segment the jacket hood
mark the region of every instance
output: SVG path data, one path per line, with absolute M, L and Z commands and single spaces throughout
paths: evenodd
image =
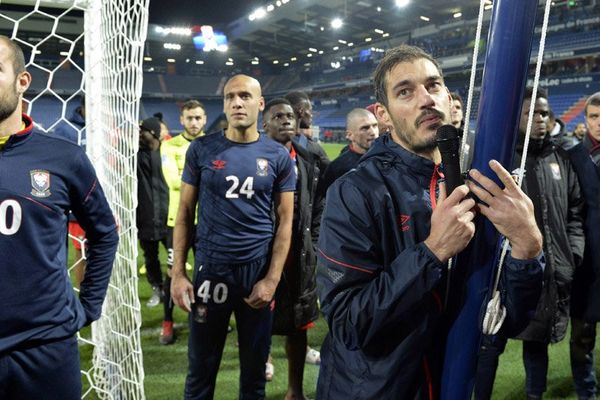
M 435 167 L 434 162 L 411 152 L 392 140 L 390 133 L 379 137 L 373 144 L 367 153 L 361 157 L 360 162 L 368 160 L 375 157 L 380 161 L 385 162 L 400 162 L 415 171 L 430 176 Z

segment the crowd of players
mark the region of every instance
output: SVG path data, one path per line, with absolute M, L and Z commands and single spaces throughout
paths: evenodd
M 510 253 L 504 262 L 500 287 L 507 316 L 498 334 L 483 337 L 475 382 L 475 398 L 490 399 L 499 356 L 509 338 L 522 340 L 528 398 L 543 398 L 548 367 L 548 344 L 563 340 L 571 318 L 571 365 L 578 398 L 595 399 L 597 388 L 593 362 L 596 323 L 600 318 L 600 258 L 593 249 L 598 245 L 600 214 L 600 92 L 589 96 L 585 108 L 586 124 L 567 135 L 562 122 L 554 117 L 545 91 L 537 92 L 528 154 L 522 154 L 532 92 L 528 87 L 524 96 L 515 161 L 510 172 L 493 159 L 489 164 L 503 186 L 472 169 L 467 183 L 446 194 L 435 131 L 446 123 L 462 128 L 462 98 L 448 91 L 438 62 L 419 48 L 405 45 L 389 50 L 373 74 L 377 103 L 348 113 L 346 127 L 349 143 L 331 164 L 312 132 L 312 105 L 306 93 L 296 92 L 264 102 L 259 81 L 243 74 L 229 78 L 223 90 L 227 128 L 205 135 L 206 113 L 202 103 L 189 99 L 181 108 L 182 133 L 171 138 L 159 117 L 142 120 L 137 167 L 138 187 L 138 236 L 153 294 L 147 306 L 164 305 L 164 319 L 159 341 L 164 345 L 174 343 L 173 306 L 189 312 L 188 370 L 184 398 L 212 399 L 232 313 L 236 320 L 240 358 L 240 399 L 264 399 L 266 382 L 274 373 L 269 358 L 272 335 L 284 335 L 289 374 L 286 399 L 304 399 L 303 377 L 305 361 L 321 362 L 317 398 L 433 399 L 439 396 L 444 349 L 443 330 L 448 260 L 464 249 L 475 235 L 474 218 L 488 218 L 510 243 Z M 79 362 L 74 332 L 98 318 L 116 248 L 116 225 L 84 150 L 58 137 L 85 145 L 85 132 L 62 126 L 48 136 L 38 131 L 19 105 L 32 77 L 24 69 L 23 54 L 14 42 L 0 36 L 0 241 L 2 251 L 36 242 L 26 263 L 6 260 L 0 273 L 2 304 L 8 305 L 0 315 L 0 399 L 74 399 L 80 397 Z M 66 286 L 66 226 L 70 214 L 69 233 L 87 241 L 75 281 L 81 287 L 78 300 Z M 319 306 L 330 328 L 320 353 L 307 346 L 307 333 L 319 315 Z M 526 157 L 526 172 L 522 190 L 513 178 L 521 158 Z M 83 103 L 68 126 L 84 127 L 85 107 Z M 158 255 L 161 242 L 169 254 L 164 277 Z M 477 133 L 467 131 L 467 160 Z M 191 279 L 186 264 L 190 248 L 195 253 Z M 68 382 L 57 389 L 55 381 Z

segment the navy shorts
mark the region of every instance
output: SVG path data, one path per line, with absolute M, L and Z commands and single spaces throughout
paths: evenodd
M 265 395 L 265 365 L 269 352 L 271 340 L 272 313 L 270 307 L 266 306 L 261 309 L 252 309 L 243 299 L 248 297 L 255 283 L 264 277 L 269 265 L 269 259 L 262 258 L 247 264 L 240 265 L 202 264 L 196 270 L 194 276 L 195 303 L 191 305 L 189 346 L 188 350 L 189 366 L 185 390 L 185 399 L 213 399 L 216 379 L 227 335 L 227 331 L 231 314 L 235 315 L 238 335 L 240 367 L 240 399 L 263 399 Z

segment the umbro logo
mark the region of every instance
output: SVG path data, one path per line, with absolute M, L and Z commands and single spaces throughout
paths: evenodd
M 402 232 L 403 231 L 404 232 L 409 230 L 410 228 L 409 224 L 408 226 L 408 221 L 409 221 L 411 217 L 407 215 L 399 215 L 398 218 L 397 222 Z
M 226 165 L 226 161 L 222 160 L 214 160 L 213 162 L 212 160 L 212 165 L 215 170 L 220 170 L 224 169 Z

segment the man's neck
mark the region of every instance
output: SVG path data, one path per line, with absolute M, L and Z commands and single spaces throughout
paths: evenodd
M 393 141 L 408 151 L 421 157 L 431 160 L 436 165 L 441 163 L 441 154 L 437 146 L 432 148 L 431 150 L 417 151 L 411 148 L 408 144 L 401 140 L 395 132 L 391 132 L 391 137 Z
M 189 141 L 196 139 L 196 137 L 201 135 L 201 131 L 197 136 L 194 136 L 190 134 L 185 130 L 182 133 L 183 137 Z
M 349 147 L 351 151 L 358 154 L 362 154 L 366 153 L 366 149 L 364 149 L 357 145 L 353 143 L 350 143 Z
M 0 136 L 9 136 L 16 133 L 22 129 L 23 119 L 22 121 L 20 106 L 10 116 L 0 123 Z
M 255 125 L 247 128 L 240 129 L 229 127 L 225 132 L 225 136 L 228 140 L 239 143 L 249 143 L 258 140 L 259 134 L 257 130 Z

